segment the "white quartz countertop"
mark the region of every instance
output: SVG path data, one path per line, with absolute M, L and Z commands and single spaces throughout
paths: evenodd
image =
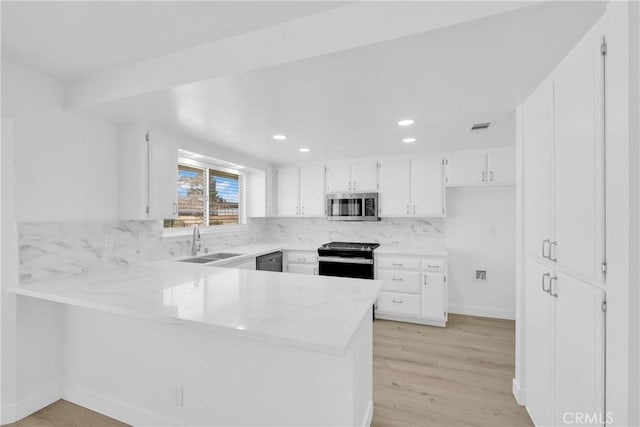
M 214 267 L 180 262 L 173 260 L 116 268 L 98 273 L 92 273 L 21 285 L 10 290 L 14 293 L 70 305 L 141 318 L 205 328 L 214 331 L 272 343 L 339 355 L 344 354 L 358 327 L 368 313 L 381 288 L 381 281 L 304 275 Z M 249 247 L 245 247 L 247 256 L 270 252 L 286 247 L 275 244 Z M 240 248 L 232 248 L 224 252 L 240 252 Z

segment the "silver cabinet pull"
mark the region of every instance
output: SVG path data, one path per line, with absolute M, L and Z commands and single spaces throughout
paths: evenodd
M 428 268 L 439 268 L 439 265 L 432 265 L 428 264 L 427 267 Z
M 549 290 L 548 292 L 552 297 L 557 298 L 558 296 L 557 287 L 558 281 L 558 277 L 556 276 L 552 277 L 551 277 L 549 281 Z M 555 293 L 553 283 L 554 283 L 556 284 L 555 289 Z
M 484 184 L 486 176 L 486 172 L 484 171 L 482 171 L 481 174 L 481 182 L 483 182 Z
M 548 258 L 550 261 L 557 262 L 558 260 L 557 256 L 553 255 L 551 255 L 555 252 L 556 254 L 558 250 L 554 251 L 552 249 L 555 245 L 556 249 L 558 246 L 557 241 L 553 241 L 555 242 L 550 242 L 549 249 L 549 253 Z
M 178 212 L 178 206 L 177 202 L 175 202 L 173 203 L 174 209 L 173 213 L 174 217 L 177 216 Z
M 296 206 L 296 215 L 299 215 L 299 208 L 300 207 Z
M 406 214 L 409 215 L 410 211 L 410 205 L 406 205 Z
M 544 239 L 542 243 L 542 257 L 546 259 L 550 259 L 549 257 L 550 251 L 549 251 L 545 251 L 545 247 L 548 250 L 549 250 L 550 240 L 551 239 Z
M 544 280 L 551 277 L 550 273 L 546 273 L 542 275 L 542 291 L 548 293 L 550 293 L 550 282 L 549 284 L 549 288 L 545 287 L 545 283 L 548 281 Z
M 417 214 L 416 213 L 416 206 L 414 203 L 413 208 L 413 215 Z
M 353 181 L 353 191 L 356 191 L 357 186 L 357 182 L 355 181 Z
M 348 184 L 348 190 L 351 191 L 352 189 L 352 181 L 349 181 Z
M 401 300 L 393 300 L 392 298 L 392 302 L 396 304 L 401 304 L 404 302 Z
M 489 173 L 489 180 L 491 183 L 494 179 L 494 173 L 495 172 L 491 171 Z
M 403 281 L 403 278 L 397 278 L 395 277 L 391 279 L 394 281 L 401 281 L 399 282 Z
M 423 274 L 423 279 L 425 287 L 427 284 L 427 277 L 429 277 L 425 274 L 424 276 Z
M 393 266 L 403 266 L 403 263 L 394 263 L 396 262 L 392 263 Z
M 302 206 L 301 209 L 301 215 L 304 215 L 304 206 Z

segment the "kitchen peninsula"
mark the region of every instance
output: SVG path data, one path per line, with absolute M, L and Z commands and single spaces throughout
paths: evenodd
M 50 360 L 59 360 L 59 397 L 136 425 L 369 425 L 372 417 L 372 306 L 382 286 L 379 281 L 301 275 L 205 266 L 169 261 L 162 261 L 18 286 L 11 291 L 19 295 L 19 310 L 35 311 L 44 306 L 63 336 L 61 347 L 51 349 Z

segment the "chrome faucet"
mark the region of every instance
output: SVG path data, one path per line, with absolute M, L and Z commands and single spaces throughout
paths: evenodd
M 191 255 L 193 256 L 197 255 L 197 254 L 201 248 L 201 238 L 198 225 L 195 225 L 193 231 L 193 237 L 192 242 Z

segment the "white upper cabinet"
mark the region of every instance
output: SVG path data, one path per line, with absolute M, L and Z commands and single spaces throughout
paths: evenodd
M 442 156 L 427 156 L 411 160 L 411 182 L 412 204 L 412 212 L 415 216 L 428 217 L 436 217 L 444 215 L 444 192 L 443 181 Z
M 505 185 L 515 185 L 515 148 L 505 148 L 486 151 L 463 151 L 450 153 L 446 157 L 446 175 L 445 182 L 447 186 Z
M 300 169 L 300 207 L 299 212 L 300 216 L 316 216 L 318 217 L 326 215 L 325 208 L 325 169 L 323 165 L 318 166 L 302 166 Z
M 324 191 L 325 185 L 325 169 L 323 165 L 318 166 L 285 167 L 276 169 L 277 207 L 277 216 L 291 217 L 294 216 L 325 216 L 325 195 Z
M 299 212 L 299 167 L 284 167 L 276 169 L 276 184 L 277 200 L 276 215 L 281 216 L 289 217 L 292 216 L 298 216 Z
M 496 149 L 487 152 L 487 184 L 500 185 L 515 185 L 515 168 L 516 164 L 515 159 L 515 148 L 506 148 L 504 149 Z
M 552 197 L 551 166 L 553 127 L 553 86 L 551 82 L 547 81 L 535 91 L 525 103 L 522 111 L 524 123 L 522 136 L 524 164 L 523 163 L 525 188 L 524 195 L 524 211 L 529 219 L 525 221 L 525 242 L 527 255 L 539 258 L 543 257 L 543 249 L 547 253 L 553 236 L 552 223 Z
M 556 266 L 591 283 L 602 283 L 604 279 L 603 268 L 604 262 L 604 142 L 602 136 L 603 101 L 600 44 L 600 33 L 592 32 L 565 59 L 551 75 L 530 97 L 523 105 L 522 124 L 523 133 L 525 222 L 525 243 L 528 255 L 553 262 Z
M 352 162 L 352 191 L 365 192 L 374 192 L 378 191 L 378 162 L 375 160 L 363 160 L 363 161 Z
M 327 165 L 326 172 L 327 187 L 326 189 L 327 193 L 343 192 L 347 192 L 351 190 L 351 184 L 352 180 L 351 175 L 351 163 L 345 162 L 337 162 Z
M 380 215 L 383 217 L 400 217 L 412 215 L 411 204 L 411 177 L 410 160 L 404 159 L 390 159 L 381 161 L 380 175 L 381 185 L 381 191 L 379 196 L 380 204 Z
M 142 123 L 133 124 L 120 126 L 118 130 L 118 146 L 119 168 L 118 178 L 119 200 L 119 215 L 121 219 L 135 220 L 152 219 L 167 219 L 174 218 L 177 213 L 177 178 L 178 150 L 177 141 L 166 133 L 159 131 L 155 132 Z
M 471 186 L 480 185 L 486 183 L 486 152 L 482 151 L 462 151 L 447 154 L 447 167 L 446 186 Z
M 603 235 L 604 223 L 603 219 L 604 199 L 602 118 L 603 114 L 600 38 L 598 34 L 594 34 L 569 55 L 557 70 L 554 79 L 555 142 L 554 148 L 555 206 L 555 244 L 557 262 L 580 276 L 590 278 L 599 277 L 602 260 Z
M 334 162 L 326 166 L 327 193 L 346 192 L 352 191 L 363 192 L 374 192 L 378 191 L 378 162 L 374 160 L 361 160 L 353 162 Z
M 442 156 L 423 156 L 412 160 L 402 159 L 396 159 L 382 160 L 380 168 L 380 195 L 381 217 L 419 216 L 424 217 L 440 217 L 444 215 L 444 202 L 442 174 Z

